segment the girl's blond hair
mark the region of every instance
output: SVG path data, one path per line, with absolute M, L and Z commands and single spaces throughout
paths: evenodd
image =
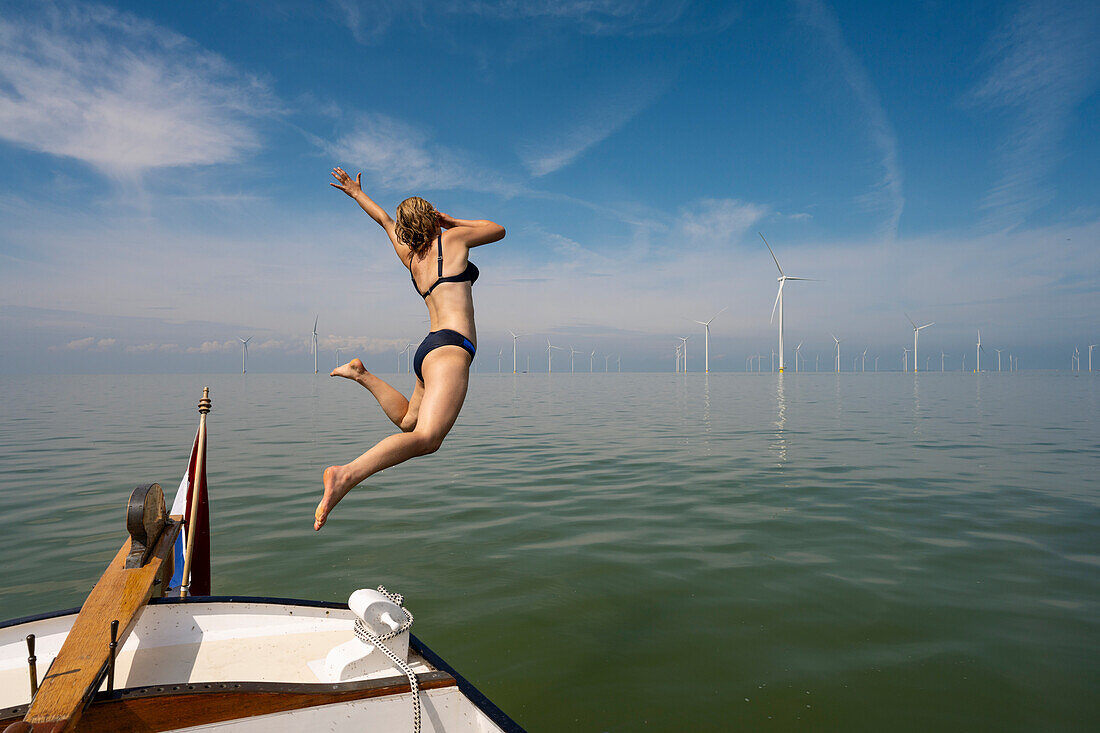
M 434 205 L 422 198 L 414 196 L 406 199 L 397 207 L 395 227 L 396 235 L 399 241 L 410 247 L 414 256 L 421 257 L 429 248 L 432 240 L 438 228 L 438 217 Z

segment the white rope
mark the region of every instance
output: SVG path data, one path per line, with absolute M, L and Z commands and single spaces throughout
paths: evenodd
M 381 585 L 376 589 L 388 599 L 400 607 L 406 616 L 406 621 L 397 628 L 383 635 L 375 635 L 363 624 L 362 619 L 357 618 L 354 627 L 354 631 L 357 637 L 361 642 L 375 646 L 408 678 L 412 695 L 413 709 L 413 733 L 421 733 L 421 715 L 418 682 L 416 674 L 405 661 L 382 643 L 409 630 L 413 623 L 413 615 L 403 605 L 403 596 L 399 594 L 391 594 Z

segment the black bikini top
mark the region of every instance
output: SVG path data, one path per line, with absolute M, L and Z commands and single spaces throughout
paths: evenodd
M 410 274 L 414 287 L 421 296 L 425 299 L 440 283 L 459 282 L 470 282 L 471 286 L 477 279 L 479 275 L 479 270 L 472 262 L 468 262 L 467 266 L 461 274 L 443 277 L 443 258 L 441 232 L 438 239 L 438 279 L 430 286 L 426 292 L 421 293 L 412 274 L 410 268 Z

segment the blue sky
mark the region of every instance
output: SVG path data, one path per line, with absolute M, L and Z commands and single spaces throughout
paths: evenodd
M 622 356 L 624 370 L 670 369 L 674 339 L 728 305 L 711 329 L 712 368 L 743 370 L 746 355 L 773 349 L 775 268 L 756 232 L 767 235 L 787 273 L 821 279 L 786 290 L 788 344 L 827 354 L 833 332 L 896 369 L 912 334 L 902 312 L 937 325 L 921 334 L 921 352 L 961 354 L 981 327 L 984 342 L 1020 356 L 1021 367 L 1067 367 L 1072 347 L 1100 341 L 1100 142 L 1097 137 L 1100 71 L 1100 11 L 1094 3 L 709 3 L 597 0 L 554 2 L 274 2 L 147 4 L 4 3 L 0 23 L 0 372 L 229 371 L 240 367 L 239 337 L 251 336 L 250 371 L 311 369 L 308 334 L 318 314 L 323 366 L 355 352 L 380 371 L 393 370 L 394 352 L 427 332 L 425 310 L 380 229 L 326 181 L 332 165 L 363 172 L 363 187 L 387 209 L 416 193 L 457 217 L 496 219 L 509 229 L 506 241 L 474 252 L 483 276 L 475 288 L 481 371 L 494 371 L 509 328 L 531 334 L 519 347 L 544 366 L 544 340 Z

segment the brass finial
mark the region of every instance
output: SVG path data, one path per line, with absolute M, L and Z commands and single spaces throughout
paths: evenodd
M 209 397 L 209 387 L 204 387 L 203 395 L 198 404 L 198 409 L 201 414 L 207 414 L 211 409 L 211 401 Z

